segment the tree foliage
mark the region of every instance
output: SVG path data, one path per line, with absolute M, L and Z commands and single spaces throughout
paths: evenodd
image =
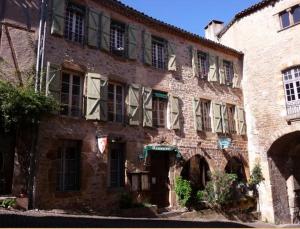
M 190 182 L 191 181 L 185 180 L 181 177 L 176 177 L 175 184 L 175 192 L 178 198 L 180 205 L 184 206 L 188 206 L 187 205 L 191 197 L 192 193 L 192 188 Z

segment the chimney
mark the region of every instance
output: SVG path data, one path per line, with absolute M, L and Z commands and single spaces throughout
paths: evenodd
M 209 39 L 213 41 L 218 42 L 217 34 L 224 28 L 224 22 L 216 20 L 211 20 L 213 21 L 210 21 L 208 25 L 205 28 L 205 38 Z

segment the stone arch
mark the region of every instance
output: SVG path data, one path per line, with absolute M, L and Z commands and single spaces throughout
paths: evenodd
M 226 167 L 232 158 L 234 158 L 240 162 L 243 166 L 245 177 L 247 181 L 250 177 L 250 170 L 248 160 L 248 158 L 246 158 L 247 154 L 240 154 L 242 153 L 237 151 L 231 150 L 227 152 L 224 152 L 224 157 L 226 158 L 226 162 L 223 165 L 222 169 L 225 171 L 226 171 Z
M 281 136 L 273 142 L 267 152 L 268 162 L 269 166 L 271 187 L 272 193 L 275 218 L 277 219 L 277 223 L 294 223 L 299 222 L 299 215 L 300 203 L 299 199 L 300 195 L 300 170 L 299 166 L 297 166 L 300 162 L 300 131 L 296 131 L 285 134 L 281 134 L 285 131 L 279 131 L 272 136 Z
M 225 168 L 225 172 L 228 173 L 232 173 L 237 175 L 237 181 L 240 182 L 246 182 L 247 180 L 245 168 L 243 161 L 239 158 L 235 156 L 233 156 L 228 160 L 226 165 Z

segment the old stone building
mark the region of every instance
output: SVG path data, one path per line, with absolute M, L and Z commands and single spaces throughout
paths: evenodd
M 244 52 L 243 67 L 243 80 L 242 85 L 246 115 L 249 159 L 250 169 L 257 161 L 261 164 L 265 180 L 260 186 L 260 209 L 262 213 L 262 218 L 271 222 L 282 223 L 299 222 L 300 173 L 299 168 L 299 131 L 300 127 L 299 118 L 299 88 L 300 56 L 299 52 L 300 44 L 299 36 L 300 30 L 299 24 L 300 20 L 300 0 L 265 0 L 237 14 L 231 22 L 220 31 L 220 22 L 213 32 L 208 34 L 214 40 L 218 40 L 222 43 L 238 50 Z
M 233 161 L 239 163 L 245 177 L 249 175 L 248 164 L 246 126 L 244 118 L 243 99 L 240 83 L 242 79 L 242 66 L 243 54 L 233 49 L 193 34 L 147 16 L 115 0 L 96 0 L 76 1 L 52 0 L 48 3 L 44 56 L 45 70 L 40 79 L 42 92 L 57 99 L 61 105 L 60 114 L 49 114 L 43 118 L 38 130 L 37 153 L 37 167 L 35 179 L 34 198 L 35 207 L 44 209 L 53 208 L 90 208 L 107 212 L 118 207 L 120 195 L 126 190 L 138 201 L 149 202 L 160 207 L 175 206 L 174 180 L 176 176 L 182 175 L 191 180 L 194 185 L 201 189 L 205 184 L 208 171 L 231 169 L 228 164 Z M 38 38 L 38 17 L 39 1 L 25 1 L 2 1 L 0 54 L 2 62 L 1 71 L 5 80 L 21 84 L 29 78 L 24 72 L 35 66 L 36 50 L 28 47 L 36 47 Z M 25 187 L 15 169 L 11 192 L 16 195 Z M 19 164 L 17 151 L 15 157 L 15 167 Z M 0 179 L 5 180 L 5 174 L 0 172 Z M 15 18 L 15 8 L 21 12 Z M 11 73 L 17 71 L 16 77 Z

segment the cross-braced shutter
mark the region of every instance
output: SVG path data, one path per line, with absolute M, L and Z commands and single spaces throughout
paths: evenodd
M 199 72 L 200 68 L 199 70 L 198 58 L 197 51 L 198 53 L 197 49 L 195 49 L 192 45 L 190 48 L 191 59 L 193 74 L 194 77 L 199 77 Z
M 109 51 L 110 49 L 110 27 L 111 21 L 110 16 L 104 13 L 102 13 L 101 16 L 101 23 L 100 44 L 101 49 L 106 50 L 104 51 Z
M 201 131 L 203 130 L 202 119 L 201 104 L 201 100 L 196 98 L 194 98 L 193 103 L 194 118 L 195 122 L 195 128 L 197 131 Z
M 170 108 L 170 129 L 176 130 L 180 129 L 179 114 L 180 114 L 179 103 L 179 97 L 175 96 L 170 94 L 169 96 Z
M 137 29 L 135 25 L 130 24 L 127 26 L 128 40 L 128 58 L 133 60 L 137 59 Z
M 86 119 L 91 120 L 96 120 L 107 121 L 107 101 L 108 93 L 107 89 L 108 85 L 108 79 L 96 73 L 88 73 L 87 76 L 87 102 Z
M 240 85 L 241 79 L 238 73 L 236 64 L 233 64 L 234 75 L 233 76 L 233 85 L 232 83 L 233 88 L 239 88 L 242 86 Z
M 245 116 L 245 112 L 243 108 L 241 107 L 236 107 L 236 119 L 238 134 L 242 135 L 246 135 L 246 127 Z
M 218 81 L 217 66 L 217 57 L 212 55 L 209 55 L 209 68 L 208 77 L 208 81 L 214 82 Z
M 168 70 L 171 71 L 176 71 L 176 45 L 173 43 L 172 42 L 168 42 Z
M 46 96 L 51 96 L 57 101 L 60 103 L 61 97 L 61 73 L 60 68 L 58 65 L 52 64 L 49 62 L 47 62 L 47 66 L 46 83 Z
M 145 88 L 144 86 L 143 91 L 143 126 L 150 127 L 154 126 L 153 125 L 152 112 L 152 89 L 150 88 Z
M 136 84 L 131 84 L 129 87 L 128 93 L 127 110 L 129 120 L 129 124 L 132 125 L 139 125 L 140 123 L 140 87 L 141 89 L 140 85 Z
M 225 76 L 225 72 L 223 59 L 219 59 L 219 76 L 220 84 L 224 84 L 226 83 L 225 80 L 226 82 Z
M 214 132 L 217 133 L 221 133 L 223 132 L 222 123 L 222 105 L 221 103 L 213 102 L 210 104 L 212 105 L 213 119 Z
M 146 31 L 143 32 L 143 36 L 144 56 L 143 54 L 144 58 L 144 63 L 148 65 L 152 65 L 152 38 L 150 33 Z
M 98 40 L 99 34 L 99 29 L 100 25 L 99 22 L 100 16 L 99 18 L 99 13 L 90 9 L 88 11 L 88 45 L 94 47 L 98 47 L 98 43 L 99 39 Z
M 222 119 L 223 133 L 229 133 L 229 126 L 228 113 L 226 104 L 222 104 Z
M 65 12 L 65 0 L 53 0 L 52 3 L 52 17 L 51 34 L 62 36 L 64 35 L 64 28 L 65 18 L 64 20 Z

